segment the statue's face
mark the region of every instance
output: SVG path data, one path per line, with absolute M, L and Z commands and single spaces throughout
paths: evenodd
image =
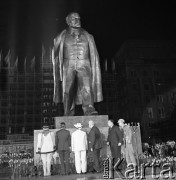
M 78 13 L 73 13 L 69 15 L 67 19 L 67 23 L 70 27 L 75 28 L 80 28 L 81 26 L 80 17 Z

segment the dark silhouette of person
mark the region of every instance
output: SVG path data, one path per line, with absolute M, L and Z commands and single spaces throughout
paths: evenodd
M 63 122 L 60 124 L 61 128 L 60 130 L 56 132 L 56 136 L 55 138 L 56 144 L 55 142 L 56 146 L 56 149 L 59 154 L 61 165 L 61 174 L 64 175 L 68 175 L 69 173 L 69 162 L 71 147 L 71 137 L 70 133 L 66 128 L 65 122 Z

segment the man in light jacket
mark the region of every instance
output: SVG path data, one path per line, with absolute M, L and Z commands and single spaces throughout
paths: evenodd
M 41 154 L 41 158 L 43 163 L 43 168 L 44 176 L 50 176 L 51 174 L 51 162 L 53 154 L 53 153 L 55 150 L 55 134 L 49 130 L 49 126 L 46 122 L 43 126 L 43 132 L 38 134 L 38 138 L 36 152 L 37 153 Z
M 76 131 L 72 133 L 71 140 L 71 144 L 72 150 L 75 154 L 75 165 L 77 174 L 86 173 L 87 169 L 87 163 L 86 152 L 88 149 L 87 138 L 87 134 L 82 129 L 82 124 L 80 123 L 78 123 L 74 125 L 77 129 Z

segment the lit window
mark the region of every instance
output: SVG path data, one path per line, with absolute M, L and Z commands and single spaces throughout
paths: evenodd
M 136 73 L 133 69 L 131 72 L 130 70 L 130 75 L 131 77 L 135 77 L 136 75 Z
M 165 118 L 165 112 L 163 107 L 159 107 L 161 108 L 158 108 L 158 114 L 160 118 Z
M 163 96 L 161 95 L 157 95 L 157 102 L 163 102 Z
M 152 107 L 148 107 L 147 109 L 148 115 L 149 118 L 153 118 L 153 111 Z

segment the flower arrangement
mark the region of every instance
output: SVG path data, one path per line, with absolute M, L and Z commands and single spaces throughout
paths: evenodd
M 147 164 L 151 167 L 150 165 L 155 164 L 159 170 L 160 169 L 161 170 L 165 168 L 165 165 L 170 166 L 170 170 L 171 168 L 172 172 L 176 172 L 176 149 L 175 145 L 176 145 L 175 141 L 169 141 L 165 142 L 159 143 L 149 146 L 148 144 L 147 147 L 144 143 L 143 151 L 144 150 L 142 155 L 139 156 L 139 165 L 143 164 Z
M 1 167 L 9 167 L 11 170 L 11 178 L 24 177 L 30 177 L 34 175 L 35 174 L 34 169 L 34 160 L 32 156 L 32 154 L 28 153 L 11 153 L 5 152 L 5 153 L 0 155 L 0 161 Z

